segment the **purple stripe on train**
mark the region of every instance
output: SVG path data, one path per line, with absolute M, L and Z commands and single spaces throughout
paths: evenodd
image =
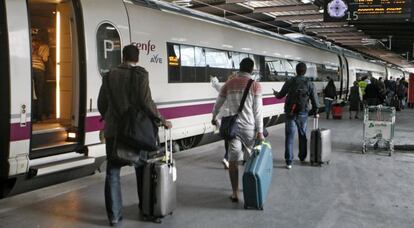
M 207 114 L 211 113 L 215 103 L 209 103 L 207 104 L 202 104 L 183 106 L 178 107 L 160 108 L 159 110 L 162 115 L 167 119 L 173 119 L 193 116 Z M 27 123 L 27 127 L 20 127 L 19 123 L 11 125 L 11 134 L 10 141 L 14 141 L 25 140 L 30 139 L 30 123 Z M 104 121 L 101 121 L 101 116 L 94 116 L 90 117 L 87 117 L 85 123 L 85 132 L 93 132 L 101 130 L 104 128 Z M 277 104 L 284 103 L 285 99 L 277 99 L 273 97 L 263 98 L 263 105 L 272 105 Z
M 207 104 L 201 104 L 185 106 L 166 108 L 160 108 L 159 110 L 162 116 L 167 119 L 172 119 L 186 117 L 198 115 L 208 114 L 212 112 L 214 105 L 214 103 L 209 103 Z M 285 98 L 281 99 L 277 99 L 273 97 L 269 97 L 267 98 L 263 98 L 263 105 L 272 105 L 277 104 L 284 103 L 285 99 Z
M 280 104 L 285 102 L 286 97 L 282 98 L 283 99 L 278 99 L 274 97 L 266 97 L 268 98 L 263 98 L 263 105 L 266 106 L 264 105 L 269 105 Z
M 172 119 L 186 117 L 211 113 L 213 109 L 214 105 L 214 103 L 209 103 L 207 104 L 202 104 L 183 106 L 178 107 L 160 108 L 159 110 L 160 114 L 165 118 L 168 119 Z
M 93 116 L 91 117 L 87 117 L 86 119 L 85 128 L 85 132 L 90 132 L 102 130 L 104 127 L 104 120 L 101 119 L 101 116 Z
M 21 128 L 20 123 L 15 123 L 11 124 L 10 129 L 10 141 L 17 141 L 26 140 L 30 138 L 31 124 L 32 123 L 28 122 L 27 121 L 26 126 L 22 127 Z
M 173 119 L 193 116 L 198 115 L 208 114 L 212 112 L 215 103 L 208 103 L 206 104 L 202 104 L 183 106 L 176 107 L 160 108 L 159 111 L 162 116 L 167 119 Z M 96 131 L 103 129 L 104 123 L 99 121 L 101 117 L 88 117 L 86 124 L 86 132 Z M 277 104 L 284 103 L 285 98 L 281 99 L 277 99 L 273 97 L 269 97 L 267 98 L 263 98 L 263 105 L 272 105 Z

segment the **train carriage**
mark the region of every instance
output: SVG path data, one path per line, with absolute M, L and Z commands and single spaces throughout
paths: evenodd
M 274 124 L 275 117 L 283 115 L 283 100 L 274 99 L 271 89 L 280 90 L 285 80 L 294 76 L 295 66 L 300 60 L 308 65 L 307 77 L 314 82 L 320 94 L 328 77 L 335 79 L 340 95 L 344 97 L 355 72 L 370 64 L 365 60 L 355 60 L 334 49 L 316 47 L 296 39 L 159 1 L 101 0 L 67 0 L 0 0 L 1 69 L 0 86 L 1 117 L 0 122 L 1 139 L 0 154 L 0 196 L 11 194 L 92 173 L 99 168 L 105 159 L 105 145 L 102 135 L 103 123 L 97 109 L 97 98 L 103 74 L 121 62 L 121 51 L 123 46 L 134 42 L 141 51 L 139 64 L 148 70 L 153 98 L 162 114 L 174 124 L 173 138 L 183 149 L 195 146 L 202 136 L 213 133 L 215 129 L 210 123 L 212 110 L 217 93 L 210 84 L 210 77 L 215 76 L 224 84 L 228 76 L 236 72 L 241 58 L 250 57 L 255 61 L 254 77 L 262 83 L 265 120 Z M 34 81 L 32 64 L 36 47 L 34 43 L 42 33 L 49 52 L 44 71 L 44 92 L 39 92 Z M 386 70 L 375 64 L 375 71 L 385 75 Z M 40 112 L 38 107 L 41 100 L 46 108 Z M 34 112 L 43 114 L 34 119 Z

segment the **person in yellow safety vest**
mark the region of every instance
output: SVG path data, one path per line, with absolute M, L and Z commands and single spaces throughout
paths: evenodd
M 365 93 L 365 88 L 366 88 L 368 84 L 365 79 L 367 79 L 367 77 L 363 77 L 361 81 L 358 82 L 358 86 L 360 90 L 360 92 L 361 100 L 362 100 Z

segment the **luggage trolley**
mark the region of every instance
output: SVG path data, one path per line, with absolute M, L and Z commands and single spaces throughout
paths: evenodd
M 372 106 L 366 107 L 364 113 L 363 136 L 363 146 L 362 153 L 366 153 L 368 149 L 373 149 L 375 150 L 380 149 L 388 151 L 390 157 L 394 151 L 394 137 L 395 115 L 395 108 L 393 107 L 384 106 L 378 105 L 380 106 Z

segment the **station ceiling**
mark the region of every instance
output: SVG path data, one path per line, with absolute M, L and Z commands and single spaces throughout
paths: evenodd
M 381 59 L 407 69 L 414 71 L 413 55 L 414 47 L 414 23 L 410 22 L 396 23 L 384 23 L 376 21 L 371 23 L 353 22 L 324 22 L 323 16 L 323 0 L 255 0 L 251 1 L 241 0 L 176 0 L 175 3 L 197 10 L 261 28 L 282 34 L 292 33 L 293 32 L 306 34 L 364 54 L 371 57 Z

